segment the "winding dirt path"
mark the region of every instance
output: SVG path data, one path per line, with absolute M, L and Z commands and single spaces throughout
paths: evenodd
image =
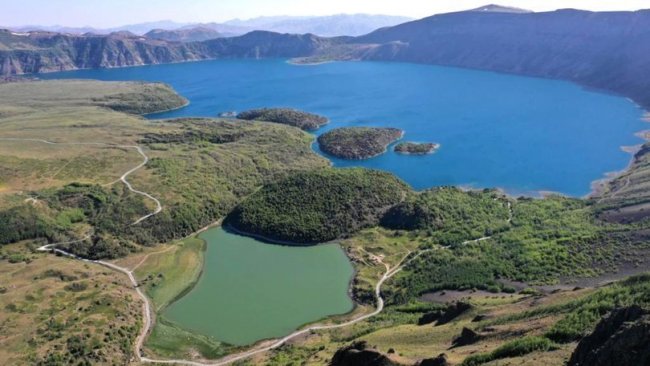
M 82 242 L 89 239 L 92 235 L 92 233 L 81 239 L 65 242 L 56 243 L 45 245 L 37 249 L 39 251 L 56 253 L 74 259 L 89 263 L 94 263 L 125 274 L 129 279 L 143 303 L 143 325 L 141 333 L 137 337 L 134 351 L 139 361 L 140 353 L 145 339 L 150 330 L 152 324 L 151 309 L 151 305 L 149 300 L 139 287 L 134 275 L 133 271 L 142 264 L 144 260 L 132 270 L 104 261 L 92 260 L 79 257 L 73 254 L 57 248 L 58 246 Z M 95 146 L 126 149 L 135 149 L 143 158 L 143 162 L 128 171 L 121 176 L 119 180 L 132 192 L 145 197 L 155 202 L 156 206 L 154 211 L 135 220 L 131 225 L 136 225 L 153 216 L 161 212 L 162 208 L 160 201 L 148 193 L 134 189 L 130 182 L 127 180 L 128 176 L 142 168 L 148 163 L 149 159 L 140 146 L 134 145 L 118 145 L 94 142 L 54 142 L 42 139 L 0 138 L 0 141 L 16 141 L 35 142 L 53 145 L 72 145 Z
M 86 146 L 94 146 L 125 149 L 135 149 L 143 158 L 143 162 L 125 173 L 120 177 L 119 181 L 123 182 L 128 189 L 132 192 L 145 197 L 151 200 L 155 203 L 156 207 L 153 212 L 142 217 L 135 221 L 132 225 L 136 225 L 162 211 L 162 206 L 159 200 L 147 193 L 134 189 L 130 182 L 128 182 L 127 177 L 143 167 L 149 162 L 149 157 L 146 155 L 141 147 L 136 145 L 119 145 L 96 142 L 54 142 L 43 139 L 25 138 L 0 138 L 0 141 L 17 141 L 42 143 L 52 145 Z

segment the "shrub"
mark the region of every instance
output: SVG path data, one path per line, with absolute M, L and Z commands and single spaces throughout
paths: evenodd
M 557 346 L 550 340 L 544 337 L 530 336 L 524 338 L 518 339 L 505 344 L 496 349 L 490 353 L 471 356 L 465 359 L 461 366 L 476 366 L 496 360 L 506 358 L 522 356 L 533 352 L 540 351 L 544 352 L 557 349 Z

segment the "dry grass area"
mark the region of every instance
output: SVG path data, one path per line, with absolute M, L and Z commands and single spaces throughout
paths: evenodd
M 110 269 L 48 254 L 35 254 L 24 244 L 12 244 L 0 249 L 4 258 L 0 260 L 0 359 L 4 365 L 33 365 L 50 357 L 61 361 L 70 360 L 87 360 L 99 365 L 125 364 L 133 357 L 133 341 L 141 326 L 141 303 L 125 276 L 118 275 Z
M 12 83 L 0 84 L 0 139 L 44 139 L 49 141 L 67 143 L 84 143 L 97 142 L 122 145 L 135 145 L 144 132 L 155 132 L 161 129 L 176 130 L 166 124 L 148 121 L 139 116 L 117 112 L 101 106 L 100 98 L 112 95 L 127 95 L 143 91 L 152 85 L 140 83 L 110 83 L 87 81 L 49 81 L 45 82 Z M 108 184 L 115 181 L 125 172 L 142 161 L 142 157 L 133 149 L 98 146 L 50 145 L 39 142 L 0 140 L 0 208 L 7 199 L 5 195 L 60 186 L 73 182 Z
M 531 320 L 527 319 L 522 321 L 482 328 L 481 322 L 473 322 L 474 317 L 480 314 L 490 319 L 516 314 L 544 305 L 549 305 L 559 302 L 563 302 L 577 294 L 557 293 L 540 300 L 532 297 L 524 298 L 518 295 L 503 295 L 481 296 L 474 297 L 470 302 L 476 307 L 450 323 L 438 326 L 432 324 L 420 326 L 413 324 L 408 324 L 379 330 L 361 338 L 384 353 L 393 348 L 402 361 L 406 360 L 411 364 L 421 359 L 434 357 L 444 352 L 452 364 L 459 364 L 468 356 L 478 353 L 483 353 L 492 351 L 506 342 L 529 335 L 540 335 L 558 320 L 561 316 L 550 315 Z M 464 327 L 479 331 L 485 338 L 474 344 L 454 348 L 452 344 L 455 337 L 459 336 Z M 547 365 L 563 365 L 563 361 Z M 571 352 L 573 347 L 568 347 Z

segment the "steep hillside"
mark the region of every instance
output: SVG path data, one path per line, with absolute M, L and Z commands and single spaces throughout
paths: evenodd
M 125 32 L 113 33 L 109 35 L 69 35 L 43 32 L 17 33 L 0 29 L 0 75 L 7 75 L 72 70 L 86 68 L 107 68 L 192 61 L 209 59 L 224 58 L 296 57 L 314 54 L 341 40 L 325 39 L 310 35 L 291 35 L 257 31 L 239 37 L 215 39 L 201 42 L 180 43 L 142 37 Z
M 354 43 L 376 45 L 357 56 L 361 59 L 416 62 L 463 67 L 574 81 L 586 86 L 607 90 L 629 96 L 645 106 L 650 106 L 650 82 L 646 76 L 650 73 L 650 11 L 626 12 L 606 12 L 598 13 L 574 10 L 559 10 L 545 13 L 515 13 L 470 11 L 439 15 L 377 31 L 365 36 L 354 39 Z

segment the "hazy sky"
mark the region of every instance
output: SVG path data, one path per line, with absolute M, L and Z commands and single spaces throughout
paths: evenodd
M 168 19 L 183 22 L 203 22 L 222 21 L 234 18 L 248 18 L 266 15 L 326 15 L 344 13 L 363 13 L 401 15 L 419 18 L 443 12 L 462 10 L 480 6 L 490 2 L 490 0 L 31 0 L 27 1 L 4 1 L 0 15 L 0 25 L 10 26 L 25 25 L 54 25 L 108 27 L 142 22 Z M 650 0 L 506 0 L 501 4 L 540 11 L 571 7 L 592 10 L 631 10 L 650 8 Z

